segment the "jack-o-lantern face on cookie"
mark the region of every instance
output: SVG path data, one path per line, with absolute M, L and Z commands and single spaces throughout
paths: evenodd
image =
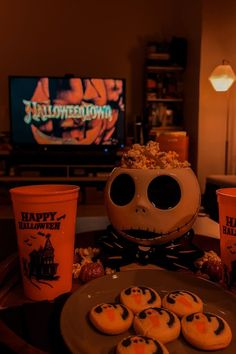
M 182 327 L 182 331 L 185 338 L 188 341 L 193 345 L 201 349 L 208 350 L 220 349 L 228 346 L 232 338 L 232 333 L 230 328 L 227 322 L 222 318 L 214 314 L 197 312 L 193 314 L 183 317 L 181 321 Z
M 139 286 L 141 287 L 135 286 L 124 289 L 121 293 L 120 298 L 122 303 L 127 306 L 135 313 L 137 313 L 144 309 L 148 307 L 154 306 L 159 307 L 161 304 L 161 299 L 158 293 L 153 289 L 149 287 Z
M 168 354 L 168 352 L 164 345 L 162 344 L 158 341 L 152 338 L 151 338 L 144 336 L 135 335 L 124 338 L 122 341 L 118 343 L 116 351 L 117 354 L 149 354 Z
M 154 338 L 161 341 L 161 342 L 166 343 L 177 338 L 180 332 L 180 322 L 178 318 L 175 314 L 168 310 L 163 308 L 154 307 L 150 307 L 142 311 L 135 315 L 134 322 L 134 328 L 136 332 L 141 335 L 146 335 Z
M 106 184 L 105 199 L 108 215 L 112 225 L 120 236 L 138 244 L 147 245 L 164 244 L 179 237 L 190 230 L 196 218 L 200 204 L 200 188 L 196 176 L 190 168 L 150 169 L 133 169 L 118 167 L 111 174 Z
M 95 327 L 102 332 L 109 334 L 117 334 L 121 333 L 126 330 L 131 326 L 133 318 L 133 314 L 130 309 L 125 306 L 121 304 L 107 303 L 103 303 L 94 307 L 90 310 L 89 315 L 90 320 Z
M 177 290 L 171 292 L 164 296 L 162 303 L 163 307 L 164 307 L 172 311 L 180 317 L 196 312 L 204 311 L 203 310 L 203 305 L 202 301 L 197 295 L 193 293 L 188 291 Z

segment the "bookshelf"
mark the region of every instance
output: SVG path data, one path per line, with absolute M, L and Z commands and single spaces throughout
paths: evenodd
M 147 43 L 145 57 L 144 80 L 144 127 L 146 140 L 155 140 L 161 133 L 169 132 L 184 131 L 184 79 L 186 63 L 186 40 L 182 38 L 177 38 L 173 37 L 170 42 L 151 42 Z

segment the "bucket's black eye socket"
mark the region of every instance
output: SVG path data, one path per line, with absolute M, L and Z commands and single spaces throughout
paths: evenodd
M 176 206 L 179 202 L 181 198 L 181 192 L 180 187 L 177 181 L 173 178 L 164 174 L 153 179 L 150 184 L 149 183 L 147 194 L 148 192 L 148 197 L 151 202 L 156 208 L 163 209 L 170 209 Z
M 116 205 L 123 206 L 127 204 L 133 199 L 135 192 L 135 185 L 133 180 L 131 176 L 127 174 L 120 174 L 120 175 L 116 177 L 113 181 L 111 185 L 110 192 L 110 197 L 111 199 Z

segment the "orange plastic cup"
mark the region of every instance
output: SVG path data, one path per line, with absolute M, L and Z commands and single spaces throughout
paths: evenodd
M 15 220 L 20 264 L 24 292 L 27 297 L 33 300 L 49 300 L 53 299 L 59 295 L 70 291 L 72 286 L 72 270 L 74 251 L 75 229 L 79 188 L 78 186 L 70 185 L 53 185 L 34 185 L 18 187 L 10 189 Z
M 220 240 L 220 247 L 221 257 L 224 267 L 224 273 L 223 280 L 226 286 L 231 287 L 235 284 L 236 286 L 236 188 L 223 188 L 216 191 L 219 211 Z

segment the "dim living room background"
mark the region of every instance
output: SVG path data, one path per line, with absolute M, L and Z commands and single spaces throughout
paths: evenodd
M 233 0 L 229 1 L 226 8 L 219 0 L 197 1 L 190 5 L 188 0 L 146 1 L 113 1 L 112 5 L 108 0 L 98 2 L 94 0 L 88 4 L 71 1 L 69 5 L 64 1 L 44 1 L 35 6 L 28 0 L 18 3 L 4 1 L 0 16 L 2 54 L 0 72 L 0 132 L 10 131 L 8 85 L 8 75 L 49 76 L 61 76 L 69 72 L 76 76 L 99 77 L 121 77 L 126 79 L 126 128 L 128 137 L 133 137 L 135 124 L 137 117 L 143 117 L 143 107 L 145 46 L 148 41 L 169 41 L 173 36 L 186 38 L 188 45 L 188 52 L 184 83 L 184 127 L 189 137 L 189 159 L 199 181 L 203 193 L 207 176 L 214 174 L 219 175 L 224 174 L 224 146 L 225 132 L 226 94 L 213 91 L 208 78 L 214 67 L 224 59 L 229 60 L 233 68 L 236 68 L 236 56 L 234 49 L 236 6 Z M 233 121 L 235 106 L 235 87 L 233 86 L 230 94 L 231 130 L 233 133 Z M 235 160 L 235 152 L 230 148 L 230 159 Z M 234 139 L 232 133 L 230 139 Z

